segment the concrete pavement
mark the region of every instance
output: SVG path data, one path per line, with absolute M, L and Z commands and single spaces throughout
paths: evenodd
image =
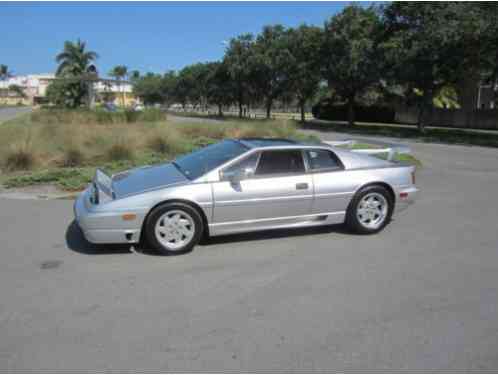
M 336 371 L 475 371 L 498 370 L 498 153 L 495 149 L 408 143 L 425 167 L 417 173 L 417 183 L 422 190 L 419 202 L 398 217 L 380 234 L 373 236 L 350 235 L 340 227 L 247 234 L 213 239 L 196 248 L 193 253 L 176 257 L 161 257 L 148 252 L 130 252 L 126 246 L 94 246 L 85 242 L 72 222 L 72 201 L 28 201 L 0 199 L 0 371 Z M 326 139 L 337 139 L 337 134 L 327 133 Z
M 8 107 L 4 108 L 0 108 L 0 123 L 11 119 L 19 115 L 31 112 L 33 108 L 29 107 Z

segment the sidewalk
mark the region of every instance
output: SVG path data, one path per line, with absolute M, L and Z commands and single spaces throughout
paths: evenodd
M 462 131 L 472 133 L 491 134 L 498 135 L 498 130 L 473 129 L 463 128 L 446 127 L 434 126 L 426 126 L 425 128 L 429 130 L 435 130 L 458 131 Z M 355 126 L 370 126 L 387 127 L 398 128 L 411 129 L 415 129 L 418 127 L 415 125 L 404 124 L 382 123 L 359 122 L 355 122 Z M 306 122 L 313 125 L 346 125 L 349 123 L 346 121 L 334 121 L 315 119 L 310 120 Z M 344 130 L 347 131 L 347 128 Z

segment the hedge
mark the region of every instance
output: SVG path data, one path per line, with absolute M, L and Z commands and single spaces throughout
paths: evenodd
M 364 122 L 370 122 L 391 123 L 395 122 L 395 110 L 392 108 L 384 106 L 372 106 L 354 105 L 355 121 Z M 312 111 L 314 117 L 318 119 L 334 121 L 348 121 L 348 104 L 332 104 L 326 101 L 323 101 L 313 106 Z

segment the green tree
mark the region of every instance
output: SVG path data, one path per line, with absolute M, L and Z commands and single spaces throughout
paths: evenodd
M 18 85 L 14 84 L 10 85 L 9 85 L 8 89 L 9 91 L 14 93 L 18 96 L 25 99 L 26 95 L 22 87 Z
M 128 69 L 126 66 L 122 65 L 116 65 L 109 73 L 109 75 L 114 78 L 115 78 L 118 84 L 118 88 L 121 93 L 122 105 L 122 107 L 125 107 L 125 94 L 123 90 L 122 89 L 122 81 L 127 77 L 128 73 Z
M 293 64 L 291 74 L 291 91 L 296 95 L 301 114 L 301 121 L 305 122 L 305 105 L 315 97 L 319 89 L 320 82 L 322 81 L 321 74 L 321 61 L 320 56 L 317 52 L 321 49 L 323 34 L 322 29 L 312 26 L 302 25 L 297 28 L 289 30 L 289 49 L 292 56 L 292 60 Z
M 460 107 L 466 110 L 474 110 L 477 106 L 477 93 L 479 85 L 483 80 L 489 80 L 495 82 L 498 77 L 498 7 L 494 3 L 476 2 L 451 2 L 446 4 L 453 23 L 441 26 L 447 28 L 453 24 L 452 31 L 457 38 L 452 62 L 458 66 L 457 80 L 455 87 L 457 91 Z
M 130 80 L 133 82 L 137 81 L 140 77 L 140 71 L 136 70 L 132 70 L 134 71 L 131 71 L 130 76 Z
M 255 89 L 259 97 L 263 98 L 266 111 L 266 117 L 270 118 L 273 104 L 285 91 L 291 89 L 291 70 L 294 58 L 289 49 L 289 35 L 285 28 L 281 25 L 275 25 L 273 26 L 265 26 L 262 31 L 257 37 L 253 48 L 254 52 L 252 58 L 252 81 Z
M 163 102 L 163 91 L 162 93 L 163 85 L 163 81 L 161 75 L 152 73 L 147 73 L 146 75 L 142 76 L 134 83 L 133 88 L 133 93 L 142 100 L 144 104 L 149 105 Z
M 59 65 L 56 71 L 56 76 L 62 77 L 61 76 L 77 77 L 87 73 L 93 61 L 95 61 L 98 57 L 97 52 L 86 50 L 86 43 L 78 39 L 76 43 L 69 41 L 65 41 L 63 51 L 56 56 L 56 61 Z
M 324 32 L 324 41 L 321 52 L 324 77 L 337 94 L 347 102 L 349 125 L 354 125 L 354 108 L 356 96 L 360 93 L 379 81 L 381 70 L 380 54 L 378 52 L 379 32 L 381 28 L 380 18 L 373 7 L 366 8 L 355 5 L 350 5 L 332 17 L 325 23 Z
M 170 70 L 163 75 L 161 82 L 161 93 L 162 101 L 169 107 L 177 98 L 176 92 L 178 84 L 179 79 L 177 74 L 174 70 Z
M 456 61 L 457 55 L 455 48 L 457 39 L 456 30 L 459 26 L 452 8 L 445 3 L 407 3 L 396 2 L 388 5 L 384 10 L 384 15 L 386 30 L 386 38 L 382 47 L 392 68 L 392 80 L 404 87 L 405 97 L 409 100 L 416 101 L 418 108 L 418 128 L 423 133 L 427 120 L 427 114 L 432 110 L 434 96 L 445 86 L 457 80 L 459 62 Z
M 207 82 L 207 98 L 209 103 L 214 103 L 218 108 L 218 114 L 221 118 L 223 115 L 223 106 L 228 106 L 234 102 L 234 97 L 233 95 L 235 91 L 233 82 L 231 79 L 227 66 L 222 62 L 209 63 L 209 74 Z
M 61 105 L 73 107 L 79 107 L 90 92 L 89 87 L 93 83 L 96 78 L 96 70 L 92 62 L 96 60 L 98 56 L 96 52 L 86 50 L 86 43 L 78 39 L 76 43 L 69 41 L 65 41 L 63 51 L 56 56 L 56 61 L 59 65 L 56 71 L 56 80 L 51 85 L 51 97 Z M 60 98 L 60 94 L 69 96 L 64 99 Z
M 69 108 L 76 108 L 80 106 L 84 98 L 87 93 L 85 84 L 83 84 L 80 78 L 68 78 L 61 79 L 55 79 L 49 84 L 46 90 L 46 96 L 48 101 L 58 106 Z
M 239 117 L 242 118 L 243 114 L 243 106 L 247 103 L 250 91 L 251 91 L 251 76 L 253 73 L 252 68 L 254 38 L 252 34 L 244 34 L 230 40 L 229 45 L 225 53 L 223 61 L 228 70 L 230 77 L 233 82 L 233 95 L 239 107 Z

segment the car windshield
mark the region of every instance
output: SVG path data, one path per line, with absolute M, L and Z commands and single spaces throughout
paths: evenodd
M 230 160 L 242 154 L 248 150 L 248 147 L 236 141 L 230 140 L 226 140 L 219 143 L 208 146 L 189 154 L 180 157 L 174 161 L 174 165 L 188 178 L 192 180 L 197 178 Z

